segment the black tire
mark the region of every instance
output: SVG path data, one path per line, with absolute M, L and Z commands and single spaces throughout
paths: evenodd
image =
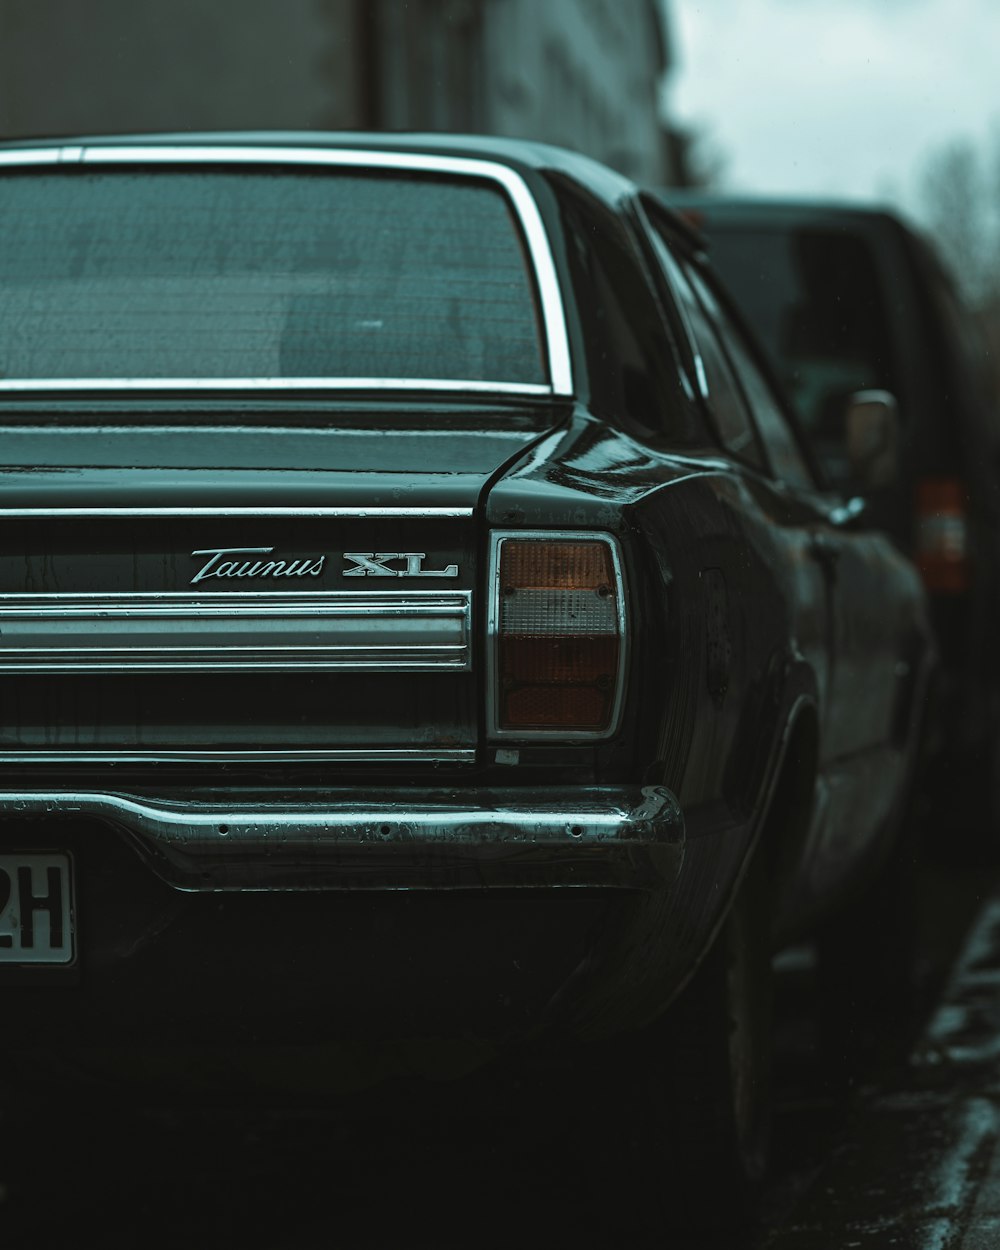
M 753 1221 L 768 1159 L 770 1137 L 772 1018 L 770 920 L 761 867 L 753 865 L 718 936 L 690 983 L 665 1015 L 631 1041 L 635 1093 L 629 1108 L 635 1157 L 667 1221 L 678 1227 L 718 1231 L 742 1227 Z

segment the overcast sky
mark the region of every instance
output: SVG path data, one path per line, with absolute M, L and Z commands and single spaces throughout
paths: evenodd
M 706 129 L 711 145 L 724 155 L 724 189 L 894 199 L 910 209 L 918 205 L 919 174 L 926 151 L 955 137 L 968 137 L 984 149 L 991 143 L 1000 156 L 1000 0 L 668 0 L 678 63 L 667 93 L 668 112 L 680 121 Z

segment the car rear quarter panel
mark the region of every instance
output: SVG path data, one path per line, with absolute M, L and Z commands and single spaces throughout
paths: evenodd
M 640 898 L 615 911 L 564 995 L 574 1032 L 606 1032 L 659 1011 L 694 966 L 722 919 L 760 823 L 785 731 L 795 710 L 822 706 L 828 669 L 826 596 L 820 566 L 806 555 L 807 534 L 800 527 L 777 518 L 739 472 L 722 461 L 661 454 L 579 412 L 568 428 L 552 433 L 531 458 L 493 487 L 489 521 L 509 527 L 604 529 L 618 534 L 625 559 L 631 644 L 625 719 L 620 740 L 607 754 L 635 778 L 664 783 L 678 795 L 685 815 L 687 839 L 683 870 L 674 892 Z

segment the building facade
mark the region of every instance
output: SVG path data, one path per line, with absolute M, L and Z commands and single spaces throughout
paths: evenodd
M 645 182 L 678 182 L 677 145 L 660 112 L 661 88 L 673 58 L 661 0 L 322 0 L 8 0 L 0 0 L 0 134 L 5 136 L 231 129 L 345 129 L 470 131 L 531 138 L 573 147 Z
M 677 181 L 678 170 L 671 168 L 673 144 L 660 108 L 663 81 L 673 62 L 661 0 L 439 0 L 412 0 L 405 5 L 383 0 L 377 7 L 381 126 L 387 129 L 471 130 L 556 143 L 584 152 L 632 177 L 649 182 Z

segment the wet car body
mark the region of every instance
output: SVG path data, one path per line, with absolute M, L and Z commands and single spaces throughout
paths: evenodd
M 927 587 L 939 652 L 932 733 L 928 742 L 934 763 L 933 795 L 940 813 L 989 811 L 992 830 L 998 809 L 995 760 L 1000 686 L 992 637 L 1000 582 L 997 536 L 1000 526 L 995 478 L 1000 412 L 983 335 L 937 254 L 934 237 L 924 237 L 892 211 L 880 207 L 807 200 L 773 200 L 663 192 L 663 199 L 697 220 L 714 267 L 758 333 L 778 377 L 786 384 L 829 480 L 846 493 L 864 493 L 874 518 L 919 565 Z M 873 492 L 852 479 L 845 454 L 842 399 L 850 390 L 884 387 L 898 399 L 900 424 L 897 473 L 892 483 Z
M 570 154 L 525 144 L 474 140 L 219 136 L 5 146 L 0 180 L 65 178 L 77 204 L 85 180 L 114 190 L 116 177 L 226 176 L 399 178 L 400 184 L 485 187 L 505 205 L 524 250 L 541 343 L 541 381 L 273 374 L 248 380 L 135 374 L 2 379 L 3 429 L 0 675 L 7 712 L 0 751 L 6 915 L 57 925 L 53 880 L 67 890 L 72 958 L 0 963 L 4 1000 L 20 1022 L 18 1040 L 52 1045 L 457 1036 L 506 1043 L 552 1034 L 601 1039 L 657 1018 L 692 974 L 723 924 L 752 858 L 768 866 L 767 926 L 776 940 L 806 928 L 850 898 L 885 848 L 908 777 L 930 648 L 919 579 L 891 544 L 818 489 L 776 399 L 769 434 L 755 428 L 765 402 L 751 399 L 738 455 L 721 438 L 696 343 L 661 261 L 665 247 L 683 267 L 701 266 L 686 231 L 619 177 Z M 579 640 L 609 660 L 555 704 L 591 709 L 569 725 L 545 720 Z M 599 570 L 575 599 L 558 599 L 574 559 Z M 507 584 L 544 547 L 543 588 Z M 544 710 L 511 726 L 513 700 L 524 693 Z M 798 482 L 774 468 L 791 458 Z

